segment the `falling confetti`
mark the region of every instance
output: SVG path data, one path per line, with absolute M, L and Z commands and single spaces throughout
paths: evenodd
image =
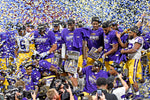
M 0 2 L 1 14 L 0 16 L 1 24 L 4 25 L 8 22 L 11 21 L 14 23 L 20 22 L 24 23 L 28 21 L 32 21 L 35 24 L 41 23 L 50 22 L 54 19 L 59 19 L 63 21 L 65 21 L 69 18 L 73 18 L 76 20 L 81 19 L 86 22 L 85 23 L 89 24 L 91 20 L 91 17 L 96 16 L 100 18 L 102 22 L 108 20 L 116 20 L 122 23 L 123 22 L 124 27 L 128 27 L 131 25 L 136 23 L 139 19 L 138 19 L 141 15 L 143 11 L 148 11 L 148 7 L 150 3 L 150 1 L 146 0 L 139 1 L 139 0 L 112 0 L 63 0 L 50 0 L 52 1 L 46 0 L 1 0 Z

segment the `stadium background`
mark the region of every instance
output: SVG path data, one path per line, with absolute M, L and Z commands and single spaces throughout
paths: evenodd
M 53 19 L 60 19 L 61 21 L 65 21 L 69 18 L 74 18 L 76 21 L 81 20 L 85 22 L 86 26 L 90 26 L 90 23 L 91 17 L 96 16 L 100 17 L 101 21 L 109 20 L 113 19 L 119 21 L 124 27 L 128 27 L 133 24 L 131 23 L 135 23 L 137 22 L 139 17 L 144 11 L 148 11 L 148 6 L 150 5 L 150 1 L 148 0 L 1 0 L 0 3 L 0 27 L 4 29 L 5 24 L 10 21 L 14 23 L 20 22 L 24 23 L 27 21 L 32 21 L 35 26 L 39 23 L 43 23 L 47 22 L 51 23 Z

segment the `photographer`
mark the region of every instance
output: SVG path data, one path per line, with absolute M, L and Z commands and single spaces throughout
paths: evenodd
M 104 78 L 98 78 L 96 82 L 97 88 L 97 89 L 102 91 L 101 96 L 103 92 L 104 96 L 105 94 L 106 100 L 118 100 L 116 96 L 116 95 L 108 93 L 107 91 L 107 87 L 108 85 L 107 84 L 107 80 Z M 97 94 L 98 94 L 98 93 L 97 92 Z
M 25 86 L 25 82 L 20 80 L 18 81 L 17 81 L 14 88 L 9 89 L 4 92 L 5 96 L 5 100 L 27 100 L 31 98 L 33 98 L 33 100 L 36 100 L 36 96 L 35 91 L 33 92 L 26 91 Z
M 52 88 L 52 89 L 50 89 L 47 91 L 47 98 L 45 100 L 60 100 L 60 97 L 57 91 L 56 91 L 56 89 Z M 71 88 L 69 87 L 69 89 L 67 89 L 67 92 L 69 92 L 70 95 L 70 99 L 69 100 L 74 100 L 74 98 L 72 94 Z M 62 100 L 62 99 L 61 99 Z M 68 99 L 67 100 L 68 100 Z
M 74 97 L 72 91 L 73 88 L 70 82 L 67 81 L 65 77 L 61 77 L 60 79 L 56 79 L 53 84 L 52 83 L 50 87 L 53 88 L 55 88 L 58 93 L 59 93 L 60 97 L 61 100 L 74 100 Z M 47 97 L 50 97 L 48 94 Z M 55 94 L 57 95 L 56 92 Z M 53 91 L 52 93 L 54 93 Z
M 111 93 L 116 95 L 118 99 L 119 100 L 124 100 L 121 98 L 124 94 L 125 96 L 125 94 L 127 91 L 129 87 L 126 82 L 122 79 L 122 74 L 118 74 L 118 77 L 117 78 L 116 78 L 112 76 L 108 78 L 107 79 L 107 83 L 108 87 L 107 88 Z M 118 78 L 121 82 L 121 83 L 123 86 L 116 88 L 114 88 L 115 86 L 116 83 L 117 85 L 116 80 Z
M 36 93 L 34 92 L 35 93 L 31 93 L 32 99 L 32 100 L 36 100 Z M 17 98 L 19 97 L 18 96 L 22 95 L 21 94 L 17 92 L 16 91 L 15 100 L 21 100 Z M 23 98 L 22 100 L 29 100 L 27 98 Z

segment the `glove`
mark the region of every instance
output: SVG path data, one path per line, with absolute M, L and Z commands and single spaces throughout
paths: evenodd
M 38 51 L 34 51 L 32 56 L 30 57 L 34 60 L 39 54 L 39 52 Z
M 50 54 L 50 52 L 48 51 L 46 52 L 44 52 L 38 55 L 40 55 L 40 58 L 43 58 Z
M 40 53 L 38 51 L 34 51 L 33 54 L 34 55 L 36 55 Z
M 87 65 L 87 61 L 88 60 L 84 59 L 82 65 L 85 66 Z

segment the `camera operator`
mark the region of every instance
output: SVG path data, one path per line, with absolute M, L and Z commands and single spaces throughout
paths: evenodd
M 129 87 L 126 82 L 122 79 L 122 74 L 118 74 L 118 75 L 116 79 L 114 76 L 112 76 L 108 78 L 107 79 L 107 83 L 108 87 L 107 88 L 111 93 L 116 95 L 118 99 L 119 100 L 123 100 L 125 99 L 121 98 L 124 94 L 125 96 L 125 94 L 127 91 Z M 121 81 L 121 83 L 123 86 L 116 88 L 115 89 L 115 84 L 117 84 L 116 81 L 117 78 Z
M 91 93 L 97 90 L 96 84 L 96 80 L 100 77 L 109 78 L 107 77 L 111 74 L 115 74 L 117 72 L 113 69 L 112 69 L 108 72 L 101 70 L 102 63 L 99 61 L 95 61 L 93 65 L 94 66 L 86 66 L 88 67 L 81 69 L 82 68 L 78 68 L 78 71 L 79 75 L 85 75 L 86 76 L 85 81 L 85 83 L 86 81 L 85 86 L 83 90 L 84 95 L 89 95 L 89 93 Z
M 72 92 L 73 88 L 70 82 L 67 81 L 65 77 L 61 77 L 60 79 L 56 79 L 52 85 L 49 87 L 55 88 L 58 93 L 59 93 L 60 97 L 61 100 L 74 100 L 74 97 Z M 48 94 L 47 97 L 49 97 Z
M 36 100 L 36 93 L 34 91 L 33 95 L 31 92 L 32 100 Z M 22 95 L 20 93 L 16 92 L 15 99 L 16 100 L 21 100 L 17 98 L 17 96 Z M 22 100 L 29 100 L 25 98 L 24 98 Z
M 35 92 L 37 91 L 32 92 L 34 91 L 30 92 L 27 93 L 25 85 L 25 82 L 20 80 L 16 82 L 14 90 L 15 89 L 17 89 L 17 93 L 16 91 L 14 97 L 13 96 L 7 97 L 6 96 L 7 100 L 15 98 L 15 100 L 28 100 L 30 95 L 30 98 L 33 98 L 31 99 L 36 100 L 36 93 Z M 11 95 L 13 95 L 12 93 Z M 27 96 L 27 94 L 28 94 L 28 95 Z M 11 97 L 11 98 L 10 99 L 10 97 Z
M 97 88 L 98 90 L 99 88 L 102 92 L 101 95 L 103 92 L 104 96 L 105 94 L 106 100 L 118 100 L 116 96 L 116 95 L 108 93 L 107 90 L 107 85 L 108 87 L 107 83 L 107 80 L 104 78 L 98 78 L 96 82 Z M 101 99 L 100 98 L 100 100 L 101 100 Z

